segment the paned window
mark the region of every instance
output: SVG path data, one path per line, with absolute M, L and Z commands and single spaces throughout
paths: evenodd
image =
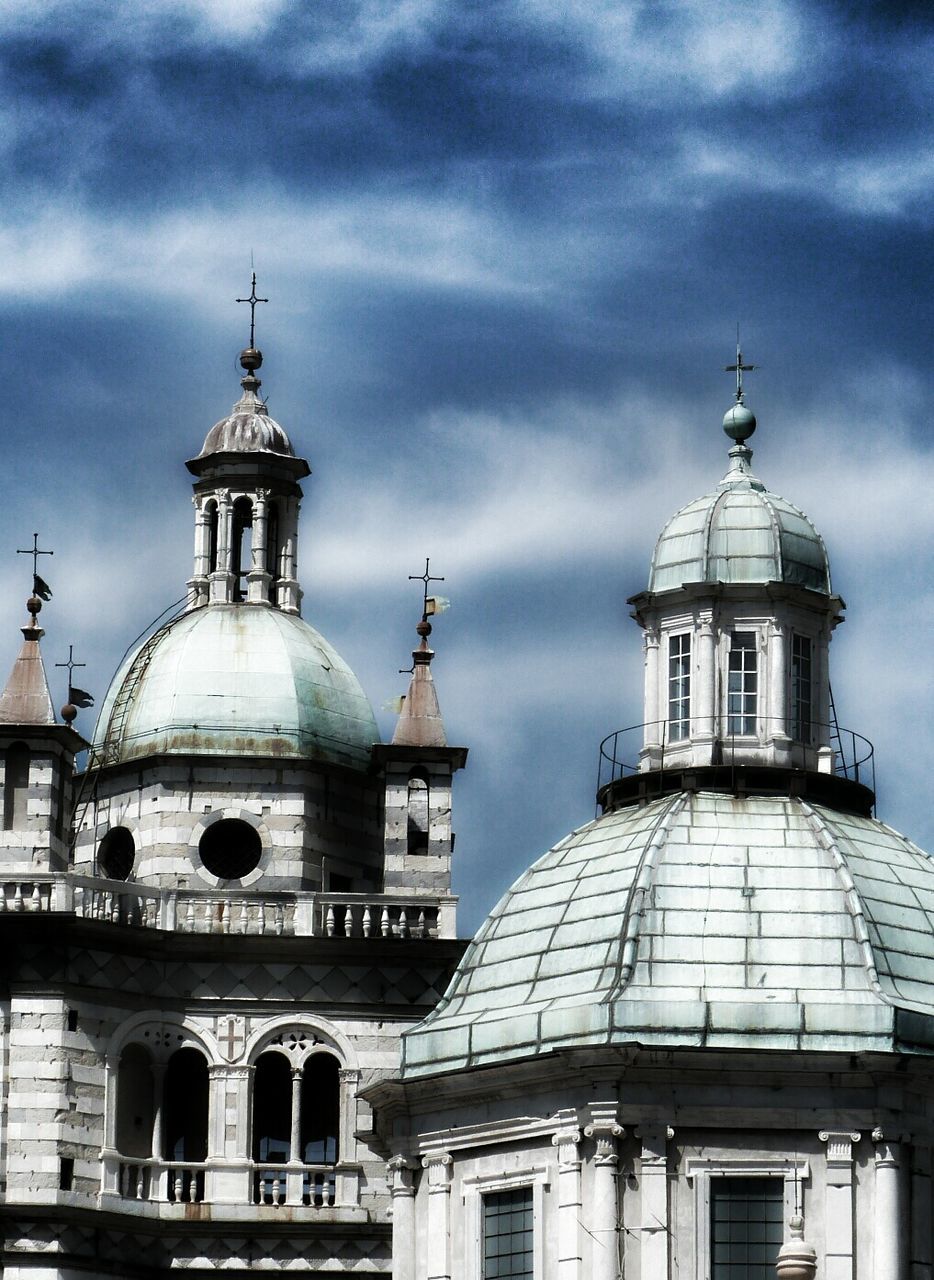
M 507 1277 L 511 1280 L 533 1280 L 533 1187 L 521 1187 L 513 1190 L 485 1194 L 482 1199 L 483 1211 L 483 1280 L 496 1280 L 501 1277 Z
M 669 740 L 673 742 L 687 739 L 690 735 L 690 675 L 691 641 L 690 633 L 669 636 L 668 701 L 668 720 Z
M 775 1177 L 718 1177 L 711 1180 L 711 1280 L 774 1280 L 776 1259 L 783 1239 L 783 1180 Z
M 756 730 L 758 682 L 756 633 L 751 631 L 732 632 L 728 666 L 728 727 L 730 735 L 754 735 Z
M 793 739 L 798 742 L 809 743 L 811 738 L 812 695 L 812 648 L 810 638 L 793 633 L 792 640 L 791 669 L 791 692 Z

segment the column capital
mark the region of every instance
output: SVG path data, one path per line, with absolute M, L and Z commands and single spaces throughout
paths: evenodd
M 390 1191 L 393 1198 L 400 1197 L 413 1197 L 415 1193 L 413 1182 L 414 1173 L 416 1166 L 414 1162 L 404 1155 L 396 1154 L 387 1161 L 386 1168 L 390 1183 Z
M 590 1105 L 590 1121 L 584 1128 L 584 1136 L 595 1140 L 596 1144 L 595 1164 L 600 1165 L 615 1164 L 618 1159 L 616 1148 L 616 1140 L 625 1134 L 624 1128 L 617 1123 L 617 1111 L 615 1103 L 595 1103 Z
M 559 1129 L 552 1136 L 551 1142 L 558 1150 L 559 1166 L 572 1167 L 580 1164 L 577 1148 L 582 1139 L 581 1129 L 574 1127 Z
M 358 1083 L 361 1075 L 360 1069 L 355 1068 L 340 1068 L 338 1072 L 338 1077 L 341 1082 L 352 1084 Z
M 642 1151 L 641 1160 L 643 1165 L 666 1167 L 667 1163 L 667 1142 L 674 1137 L 675 1131 L 670 1125 L 659 1125 L 655 1126 L 643 1125 L 633 1133 L 642 1142 Z
M 851 1164 L 853 1157 L 852 1146 L 861 1140 L 861 1132 L 855 1131 L 820 1130 L 818 1134 L 819 1141 L 827 1144 L 827 1153 L 826 1158 L 827 1164 Z
M 875 1159 L 876 1167 L 896 1167 L 900 1162 L 900 1144 L 906 1135 L 898 1134 L 887 1134 L 882 1128 L 877 1126 L 872 1132 L 871 1137 L 875 1147 Z
M 453 1157 L 447 1151 L 431 1152 L 422 1158 L 422 1167 L 428 1171 L 429 1194 L 438 1192 L 445 1193 L 450 1193 L 450 1184 L 453 1171 Z

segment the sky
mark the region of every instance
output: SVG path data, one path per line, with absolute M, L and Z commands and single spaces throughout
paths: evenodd
M 236 399 L 252 258 L 263 297 L 256 319 L 269 410 L 310 463 L 299 543 L 305 614 L 358 673 L 388 737 L 419 614 L 418 574 L 427 555 L 453 605 L 434 628 L 435 675 L 451 741 L 471 749 L 453 804 L 461 931 L 472 932 L 514 877 L 565 833 L 592 818 L 600 738 L 642 718 L 640 636 L 625 599 L 644 587 L 654 541 L 669 515 L 721 479 L 737 322 L 746 357 L 761 366 L 746 383 L 758 421 L 754 468 L 768 486 L 806 510 L 826 539 L 848 617 L 831 646 L 839 721 L 875 741 L 880 817 L 934 850 L 931 548 L 934 541 L 932 409 L 934 12 L 925 4 L 557 0 L 124 0 L 7 0 L 0 10 L 0 148 L 5 179 L 0 221 L 0 294 L 7 386 L 0 513 L 0 666 L 9 668 L 19 644 L 33 530 L 54 553 L 39 569 L 53 587 L 43 648 L 58 706 L 69 643 L 86 666 L 74 678 L 101 701 L 122 651 L 184 588 L 191 569 L 193 514 L 185 462 Z

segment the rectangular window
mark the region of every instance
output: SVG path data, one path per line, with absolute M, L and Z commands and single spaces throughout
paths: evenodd
M 513 1190 L 485 1194 L 482 1199 L 483 1213 L 483 1280 L 496 1280 L 501 1277 L 507 1277 L 511 1280 L 533 1280 L 533 1187 L 521 1187 Z
M 717 1177 L 711 1179 L 711 1280 L 774 1280 L 776 1259 L 783 1239 L 783 1180 L 776 1177 Z
M 668 646 L 668 719 L 669 741 L 675 742 L 687 739 L 690 735 L 690 682 L 691 638 L 689 633 L 669 636 Z
M 756 735 L 758 681 L 756 633 L 751 631 L 732 632 L 728 668 L 728 730 L 730 735 Z
M 793 738 L 797 742 L 808 744 L 811 738 L 812 693 L 812 663 L 810 638 L 793 633 L 792 640 L 791 671 L 791 691 Z

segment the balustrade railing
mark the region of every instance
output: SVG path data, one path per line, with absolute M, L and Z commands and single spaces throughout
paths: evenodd
M 260 1165 L 255 1167 L 253 1178 L 253 1202 L 258 1205 L 279 1206 L 299 1203 L 307 1207 L 320 1208 L 332 1207 L 336 1202 L 337 1177 L 334 1168 L 327 1166 L 304 1166 L 297 1168 L 291 1165 Z
M 202 1203 L 205 1198 L 205 1177 L 207 1165 L 203 1163 L 198 1164 L 147 1160 L 121 1157 L 117 1168 L 117 1190 L 121 1198 L 143 1202 L 166 1201 L 170 1203 Z
M 207 1180 L 210 1170 L 209 1163 L 175 1162 L 121 1156 L 106 1160 L 105 1188 L 122 1200 L 148 1204 L 201 1204 L 207 1200 Z M 331 1208 L 337 1204 L 337 1168 L 328 1165 L 274 1164 L 248 1162 L 243 1167 L 243 1191 L 256 1206 L 303 1206 L 311 1208 Z
M 378 894 L 326 894 L 306 892 L 234 892 L 225 894 L 152 888 L 133 883 L 79 875 L 33 874 L 0 879 L 0 912 L 65 912 L 81 919 L 180 932 L 265 936 L 308 936 L 350 938 L 414 939 L 455 937 L 454 898 L 409 897 Z

